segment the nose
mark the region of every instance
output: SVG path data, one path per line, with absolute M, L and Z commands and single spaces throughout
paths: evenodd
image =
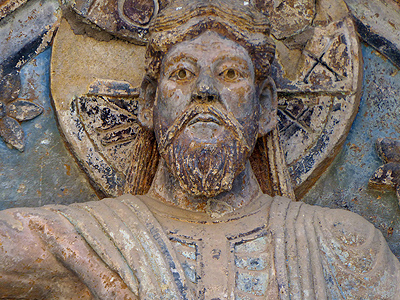
M 192 94 L 191 98 L 192 102 L 194 101 L 198 101 L 202 103 L 214 102 L 215 101 L 220 101 L 220 96 L 217 90 L 214 85 L 214 81 L 212 77 L 208 74 L 201 74 L 196 83 L 196 88 Z

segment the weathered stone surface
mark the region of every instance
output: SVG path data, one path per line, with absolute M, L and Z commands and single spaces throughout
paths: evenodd
M 24 153 L 10 148 L 0 139 L 0 209 L 21 206 L 38 206 L 53 203 L 65 203 L 82 202 L 90 199 L 94 200 L 98 198 L 88 180 L 66 148 L 57 126 L 52 106 L 50 100 L 49 73 L 51 49 L 49 49 L 32 60 L 23 67 L 19 73 L 21 80 L 21 88 L 19 94 L 19 99 L 29 100 L 43 108 L 43 112 L 37 117 L 27 122 L 22 122 L 19 126 L 23 132 L 25 143 Z
M 7 116 L 6 116 L 0 119 L 0 137 L 8 144 L 12 147 L 14 147 L 19 150 L 23 151 L 25 144 L 24 137 L 24 133 L 21 127 L 18 122 L 14 119 Z
M 381 159 L 386 163 L 391 162 L 400 163 L 400 141 L 394 139 L 386 138 L 381 138 L 377 140 L 376 145 L 376 149 Z
M 19 68 L 35 55 L 39 54 L 42 51 L 49 45 L 55 29 L 58 15 L 57 11 L 59 6 L 57 0 L 31 0 L 22 7 L 4 19 L 0 21 L 0 76 L 4 76 L 16 68 Z
M 361 82 L 361 69 L 359 47 L 355 31 L 351 21 L 347 16 L 340 20 L 316 26 L 312 29 L 299 35 L 299 38 L 292 38 L 287 41 L 277 41 L 277 58 L 274 71 L 280 100 L 279 126 L 289 171 L 298 197 L 302 196 L 321 174 L 339 150 L 357 112 Z M 346 15 L 343 11 L 338 10 L 338 14 Z M 302 107 L 294 108 L 291 104 Z M 298 109 L 302 110 L 294 113 Z
M 345 0 L 355 19 L 358 31 L 363 40 L 364 40 L 387 57 L 398 67 L 400 67 L 400 40 L 399 36 L 400 24 L 400 5 L 398 1 L 388 0 L 385 1 L 381 0 Z
M 315 16 L 316 11 L 315 2 L 310 0 L 292 1 L 280 0 L 282 1 L 264 0 L 254 0 L 250 2 L 258 8 L 269 17 L 272 27 L 271 32 L 275 38 L 280 39 L 287 38 L 300 33 L 309 26 L 310 26 Z
M 219 0 L 207 1 L 195 0 L 185 7 L 185 1 L 172 3 L 152 26 L 153 38 L 149 47 L 147 76 L 139 94 L 131 66 L 142 66 L 140 61 L 128 65 L 122 58 L 134 48 L 118 40 L 100 41 L 72 34 L 65 21 L 61 26 L 54 47 L 52 66 L 54 102 L 62 129 L 76 156 L 99 189 L 110 195 L 127 194 L 122 197 L 66 206 L 49 206 L 42 208 L 1 211 L 0 294 L 7 298 L 54 298 L 58 296 L 107 299 L 193 299 L 266 298 L 271 299 L 400 298 L 400 263 L 391 253 L 380 232 L 362 218 L 352 213 L 312 206 L 281 196 L 293 196 L 278 137 L 275 116 L 279 104 L 280 130 L 287 138 L 303 144 L 299 150 L 306 153 L 299 169 L 299 175 L 309 176 L 298 185 L 298 194 L 304 193 L 306 188 L 333 157 L 345 136 L 355 113 L 360 79 L 358 46 L 352 25 L 347 17 L 322 22 L 333 11 L 325 12 L 315 24 L 301 25 L 299 36 L 277 41 L 281 56 L 274 67 L 279 91 L 279 102 L 269 67 L 274 55 L 273 41 L 266 35 L 269 25 L 264 16 L 244 2 Z M 287 153 L 288 160 L 297 163 L 302 157 L 293 146 Z M 153 183 L 146 196 L 128 195 L 145 191 L 138 183 Z M 174 18 L 180 10 L 187 10 L 188 19 Z M 298 61 L 287 63 L 283 57 L 291 52 Z M 154 131 L 161 160 L 157 169 L 158 156 L 153 138 Z M 70 58 L 76 58 L 82 65 L 68 66 Z M 91 52 L 81 47 L 84 41 L 92 46 Z M 84 70 L 93 61 L 103 65 Z M 267 193 L 280 196 L 272 197 L 262 193 L 264 182 Z M 17 192 L 23 193 L 27 186 L 19 185 Z M 109 67 L 118 62 L 119 72 Z M 4 120 L 7 110 L 3 107 L 0 112 Z M 307 139 L 311 140 L 310 152 L 306 144 Z M 319 13 L 326 4 L 316 6 Z M 154 179 L 148 171 L 157 171 Z M 264 179 L 259 186 L 256 176 Z M 250 155 L 255 145 L 256 157 Z M 142 133 L 144 138 L 136 142 Z M 144 162 L 154 163 L 149 167 Z
M 379 156 L 385 164 L 378 168 L 372 176 L 369 181 L 369 186 L 373 188 L 380 189 L 395 189 L 400 204 L 400 141 L 398 140 L 386 138 L 379 138 L 376 143 L 376 148 Z
M 24 138 L 24 133 L 19 123 L 20 122 L 30 120 L 41 114 L 43 110 L 40 106 L 32 102 L 17 98 L 20 92 L 21 88 L 20 73 L 15 70 L 2 78 L 0 82 L 0 136 L 4 141 L 8 145 L 22 151 L 24 150 L 25 143 Z
M 124 41 L 118 40 L 114 40 L 107 42 L 99 42 L 92 38 L 80 35 L 75 35 L 71 29 L 67 21 L 63 18 L 55 40 L 53 46 L 51 88 L 57 111 L 69 111 L 71 101 L 75 97 L 88 93 L 89 86 L 96 80 L 100 79 L 104 79 L 129 82 L 131 86 L 136 87 L 140 86 L 142 77 L 144 72 L 144 47 L 136 46 Z
M 9 104 L 8 109 L 8 115 L 13 118 L 21 122 L 24 121 L 30 120 L 36 117 L 40 114 L 42 113 L 43 109 L 39 106 L 32 102 L 20 99 L 18 99 Z
M 161 1 L 160 5 L 158 0 L 110 0 L 106 1 L 94 0 L 68 0 L 63 3 L 68 9 L 72 9 L 76 13 L 94 25 L 110 33 L 142 45 L 148 41 L 148 27 L 149 23 L 157 14 L 159 10 L 159 6 L 165 1 Z
M 350 127 L 357 108 L 360 85 L 360 58 L 358 42 L 354 28 L 345 5 L 330 6 L 321 0 L 318 4 L 317 15 L 319 22 L 315 24 L 310 23 L 314 16 L 314 4 L 310 2 L 291 4 L 282 3 L 273 8 L 280 11 L 286 7 L 289 14 L 294 14 L 293 5 L 303 11 L 297 15 L 306 23 L 294 21 L 299 27 L 288 29 L 281 28 L 282 32 L 289 33 L 283 40 L 277 40 L 277 59 L 273 67 L 280 100 L 280 128 L 286 159 L 289 165 L 289 170 L 297 194 L 300 198 L 320 175 L 338 151 Z M 140 83 L 139 77 L 144 75 L 138 71 L 144 69 L 144 60 L 139 59 L 131 60 L 129 65 L 121 66 L 119 73 L 103 69 L 101 71 L 93 70 L 88 72 L 79 66 L 88 65 L 80 58 L 88 55 L 83 51 L 78 55 L 68 56 L 69 61 L 77 61 L 75 69 L 63 63 L 52 68 L 65 71 L 54 73 L 53 95 L 57 108 L 67 111 L 67 105 L 74 97 L 86 94 L 88 87 L 95 78 L 104 78 L 129 82 L 133 88 L 138 88 Z M 79 146 L 90 152 L 89 156 L 80 151 L 73 151 L 79 157 L 92 157 L 95 162 L 102 165 L 103 175 L 98 174 L 95 178 L 104 182 L 100 186 L 107 190 L 108 181 L 100 178 L 110 178 L 108 175 L 104 177 L 104 173 L 111 174 L 118 186 L 122 187 L 124 180 L 113 167 L 122 164 L 115 162 L 115 157 L 111 159 L 111 152 L 105 150 L 104 145 L 95 147 L 87 146 Z M 85 49 L 89 38 L 73 34 L 71 30 L 67 30 L 67 24 L 64 20 L 54 48 L 54 64 L 58 64 L 58 59 L 66 60 L 67 45 L 64 40 L 74 39 L 75 43 L 80 44 L 85 40 Z M 113 58 L 107 44 L 90 39 L 90 44 L 99 49 L 98 55 L 112 68 L 116 59 L 123 61 L 117 55 Z M 87 134 L 76 126 L 77 122 L 69 121 L 65 115 L 60 123 L 71 122 L 71 125 L 61 125 L 73 149 L 82 140 L 69 139 L 70 134 L 79 133 L 80 139 Z M 294 116 L 290 106 L 299 99 L 307 105 Z M 60 86 L 58 82 L 75 77 L 74 84 Z M 98 135 L 90 134 L 92 141 L 95 145 L 100 145 L 102 141 L 96 141 Z M 139 46 L 130 46 L 142 54 L 144 49 Z M 277 24 L 281 24 L 283 20 L 273 19 L 271 24 Z M 127 76 L 128 68 L 139 70 Z M 264 9 L 272 9 L 271 4 L 265 3 Z M 91 173 L 91 167 L 85 165 L 84 169 Z M 110 1 L 108 9 L 113 8 Z M 90 77 L 91 72 L 98 75 Z M 134 80 L 130 79 L 132 75 L 136 76 Z M 85 158 L 79 160 L 85 164 Z M 100 53 L 110 53 L 106 56 Z M 104 153 L 100 157 L 97 153 Z M 71 130 L 71 126 L 76 128 Z
M 24 4 L 30 0 L 4 0 L 0 2 L 0 20 L 2 19 Z
M 14 100 L 17 98 L 20 92 L 21 88 L 21 84 L 18 71 L 13 71 L 3 77 L 0 81 L 0 102 L 4 104 L 5 105 Z
M 400 73 L 396 67 L 382 55 L 370 47 L 363 46 L 364 68 L 363 90 L 359 111 L 341 152 L 335 159 L 332 164 L 305 196 L 302 200 L 307 203 L 336 208 L 343 208 L 358 213 L 374 224 L 382 232 L 396 256 L 400 258 L 400 212 L 397 199 L 394 191 L 376 190 L 368 187 L 369 179 L 382 164 L 374 145 L 377 138 L 389 137 L 396 140 L 400 139 L 400 129 L 399 125 L 400 115 L 399 105 L 400 93 Z
M 400 164 L 395 162 L 390 162 L 378 168 L 370 179 L 369 183 L 371 187 L 379 189 L 392 189 L 398 191 L 398 187 L 400 183 Z
M 127 18 L 132 22 L 142 25 L 148 24 L 153 16 L 156 12 L 157 4 L 152 1 L 154 0 L 145 0 L 137 1 L 131 0 L 127 0 L 122 2 L 122 10 L 120 13 Z
M 92 179 L 104 193 L 113 196 L 123 194 L 128 170 L 135 167 L 131 166 L 132 161 L 139 163 L 137 159 L 132 159 L 131 155 L 134 148 L 132 145 L 138 132 L 137 118 L 138 96 L 138 91 L 144 71 L 144 47 L 136 46 L 120 40 L 115 40 L 107 42 L 99 42 L 92 38 L 74 34 L 66 20 L 62 20 L 53 48 L 52 67 L 52 95 L 60 125 L 72 151 Z
M 325 26 L 329 24 L 329 20 L 339 20 L 345 16 L 343 5 L 338 2 L 328 4 L 322 1 L 318 2 L 316 7 L 317 11 L 313 24 L 321 26 Z M 290 39 L 285 39 L 285 48 L 296 49 L 290 52 L 290 57 L 296 57 L 295 54 L 299 52 L 302 57 L 304 55 L 297 49 L 301 48 L 302 43 L 298 41 L 304 40 L 304 36 L 309 36 L 307 29 L 302 34 L 296 35 Z M 286 124 L 280 127 L 289 127 L 288 125 L 292 124 L 291 119 L 288 119 L 288 116 L 292 116 L 289 111 L 287 115 L 280 114 L 282 124 Z M 297 68 L 286 67 L 286 73 L 289 77 L 293 79 L 293 71 Z M 307 120 L 310 113 L 306 113 L 302 117 L 301 121 Z M 319 116 L 323 121 L 324 117 L 324 114 Z M 279 53 L 283 53 L 286 51 L 280 50 Z M 288 154 L 294 154 L 290 151 L 287 151 Z M 290 77 L 290 71 L 292 71 L 292 77 Z M 282 59 L 282 61 L 290 61 L 288 60 Z M 304 122 L 300 122 L 300 124 L 305 124 Z M 308 140 L 312 140 L 312 138 L 308 138 Z M 283 119 L 287 120 L 284 123 Z M 296 129 L 298 127 L 293 125 Z M 301 143 L 301 145 L 307 145 L 302 143 Z M 320 126 L 318 130 L 321 128 Z M 89 82 L 90 80 L 86 81 Z

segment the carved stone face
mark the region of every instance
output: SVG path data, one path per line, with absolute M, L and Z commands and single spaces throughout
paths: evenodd
M 175 45 L 164 58 L 154 106 L 154 125 L 160 153 L 165 160 L 169 169 L 185 191 L 197 196 L 213 197 L 223 191 L 230 190 L 234 179 L 244 168 L 246 162 L 253 149 L 257 137 L 261 107 L 258 98 L 258 90 L 255 83 L 254 67 L 250 56 L 242 46 L 213 32 L 207 32 L 194 39 Z

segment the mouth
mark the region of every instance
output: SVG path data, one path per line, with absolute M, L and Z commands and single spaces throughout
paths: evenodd
M 218 125 L 221 125 L 221 121 L 213 115 L 209 114 L 199 114 L 191 120 L 189 121 L 188 126 L 190 126 L 194 124 L 199 122 L 208 123 L 214 123 Z

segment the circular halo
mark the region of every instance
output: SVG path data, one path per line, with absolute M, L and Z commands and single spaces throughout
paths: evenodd
M 340 149 L 347 135 L 358 109 L 361 85 L 362 68 L 360 46 L 353 23 L 343 2 L 337 0 L 334 5 L 327 0 L 317 2 L 322 12 L 305 1 L 300 2 L 315 13 L 311 23 L 308 13 L 301 28 L 292 29 L 290 36 L 274 35 L 277 48 L 276 59 L 273 66 L 273 77 L 277 85 L 279 102 L 278 119 L 280 136 L 288 167 L 297 198 L 301 198 L 329 165 Z M 63 20 L 54 41 L 51 68 L 51 91 L 60 128 L 72 152 L 95 185 L 108 196 L 116 196 L 126 192 L 126 182 L 136 172 L 151 172 L 147 169 L 142 170 L 140 164 L 141 157 L 134 157 L 135 150 L 142 141 L 139 137 L 145 134 L 138 123 L 139 89 L 144 73 L 144 47 L 116 39 L 107 42 L 99 41 L 87 36 L 75 35 L 67 21 Z M 151 168 L 158 164 L 154 150 L 139 154 L 155 161 Z M 90 12 L 74 7 L 90 21 Z M 116 35 L 121 33 L 109 28 L 104 29 Z M 97 22 L 106 22 L 97 15 Z M 138 188 L 135 193 L 146 192 Z

